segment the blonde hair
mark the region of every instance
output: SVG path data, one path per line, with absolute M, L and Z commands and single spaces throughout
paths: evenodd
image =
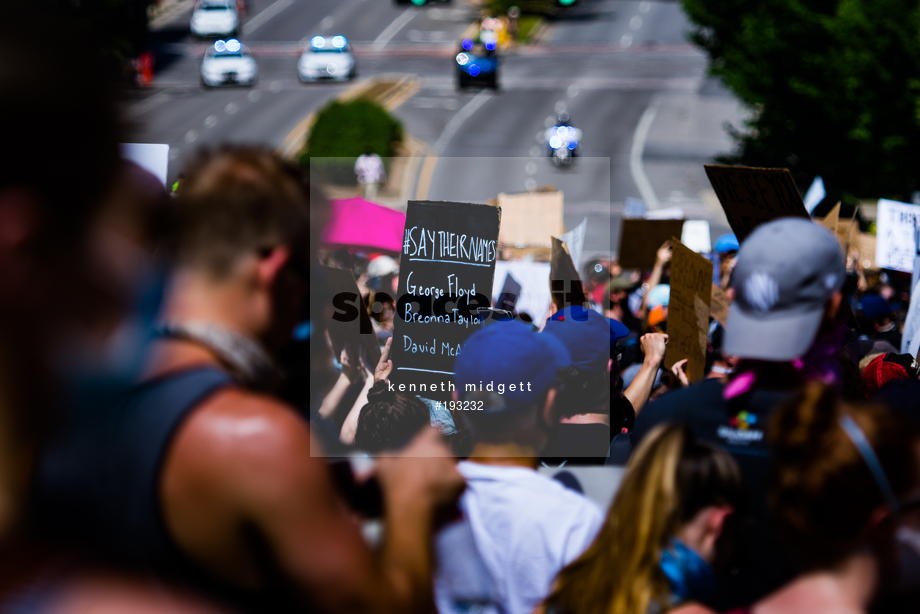
M 662 425 L 652 431 L 634 453 L 601 531 L 587 550 L 558 574 L 554 588 L 547 600 L 556 614 L 645 614 L 653 602 L 664 610 L 671 606 L 669 585 L 659 566 L 662 551 L 682 526 L 700 510 L 711 505 L 730 505 L 736 510 L 743 505 L 745 495 L 739 469 L 729 454 L 696 441 L 686 426 Z

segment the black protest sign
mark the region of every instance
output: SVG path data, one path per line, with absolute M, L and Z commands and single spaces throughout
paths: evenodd
M 401 391 L 416 393 L 423 397 L 441 400 L 449 399 L 455 359 L 465 339 L 480 328 L 478 308 L 489 307 L 495 266 L 501 209 L 493 206 L 463 203 L 420 201 L 410 201 L 408 205 L 403 247 L 401 255 L 397 308 L 391 352 L 394 368 L 390 381 Z
M 587 302 L 580 277 L 572 260 L 562 240 L 552 236 L 551 267 L 550 282 L 552 301 L 560 311 L 571 305 L 586 306 Z
M 369 367 L 375 368 L 380 357 L 380 350 L 369 314 L 360 294 L 355 280 L 350 270 L 327 267 L 322 267 L 328 290 L 332 297 L 332 304 L 335 309 L 331 319 L 327 322 L 327 327 L 337 359 L 347 342 L 355 352 L 355 359 L 359 357 L 359 348 L 363 346 Z
M 704 375 L 712 288 L 712 262 L 683 245 L 678 239 L 674 238 L 672 244 L 670 295 L 667 324 L 668 341 L 664 363 L 667 369 L 683 358 L 688 360 L 685 370 L 690 381 L 694 382 L 702 379 Z
M 759 168 L 732 166 L 705 165 L 705 169 L 715 192 L 724 210 L 729 224 L 740 243 L 759 225 L 779 218 L 790 217 L 810 218 L 789 170 L 784 168 Z
M 660 220 L 638 219 L 629 219 L 623 218 L 621 224 L 621 231 L 618 262 L 623 269 L 650 269 L 655 265 L 657 252 L 664 242 L 675 236 L 681 236 L 684 220 L 680 219 L 664 219 Z

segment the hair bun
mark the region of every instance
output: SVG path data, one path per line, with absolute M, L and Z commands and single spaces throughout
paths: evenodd
M 395 391 L 390 391 L 387 380 L 382 380 L 374 383 L 367 395 L 368 403 L 376 403 L 391 401 L 395 395 Z

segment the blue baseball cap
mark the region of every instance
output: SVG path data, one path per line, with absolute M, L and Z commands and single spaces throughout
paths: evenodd
M 713 248 L 716 253 L 723 254 L 728 252 L 737 251 L 741 248 L 735 234 L 731 233 L 726 233 L 717 238 Z
M 471 335 L 462 346 L 454 366 L 454 381 L 458 394 L 462 397 L 470 384 L 477 391 L 491 383 L 494 391 L 498 391 L 501 384 L 506 409 L 524 406 L 537 399 L 553 384 L 558 370 L 571 365 L 571 357 L 565 345 L 556 340 L 533 332 L 531 327 L 519 322 L 497 322 Z
M 553 337 L 561 342 L 567 349 L 571 357 L 572 365 L 583 371 L 599 369 L 606 371 L 608 361 L 611 356 L 611 349 L 616 343 L 617 339 L 628 336 L 630 332 L 628 328 L 618 321 L 604 317 L 595 311 L 579 306 L 571 306 L 554 314 L 546 323 L 541 335 Z
M 865 294 L 858 303 L 857 310 L 862 312 L 864 317 L 869 320 L 877 320 L 883 317 L 889 316 L 894 310 L 885 298 L 877 294 Z

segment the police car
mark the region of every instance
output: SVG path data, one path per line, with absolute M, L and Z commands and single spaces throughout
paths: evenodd
M 235 0 L 198 0 L 192 14 L 190 25 L 191 32 L 199 37 L 216 37 L 240 36 L 240 21 L 236 7 Z
M 478 83 L 494 89 L 498 88 L 498 69 L 499 61 L 496 52 L 496 43 L 493 39 L 486 42 L 475 42 L 471 39 L 464 39 L 461 43 L 461 48 L 455 59 L 457 74 L 457 85 L 459 89 Z
M 201 63 L 200 74 L 202 84 L 206 87 L 212 87 L 224 85 L 244 85 L 251 86 L 255 84 L 258 73 L 258 67 L 248 48 L 235 39 L 225 40 L 219 40 L 208 48 Z
M 350 45 L 344 36 L 339 35 L 331 37 L 314 36 L 303 52 L 298 62 L 297 68 L 300 81 L 308 82 L 326 79 L 343 81 L 353 79 L 356 75 L 356 64 Z

